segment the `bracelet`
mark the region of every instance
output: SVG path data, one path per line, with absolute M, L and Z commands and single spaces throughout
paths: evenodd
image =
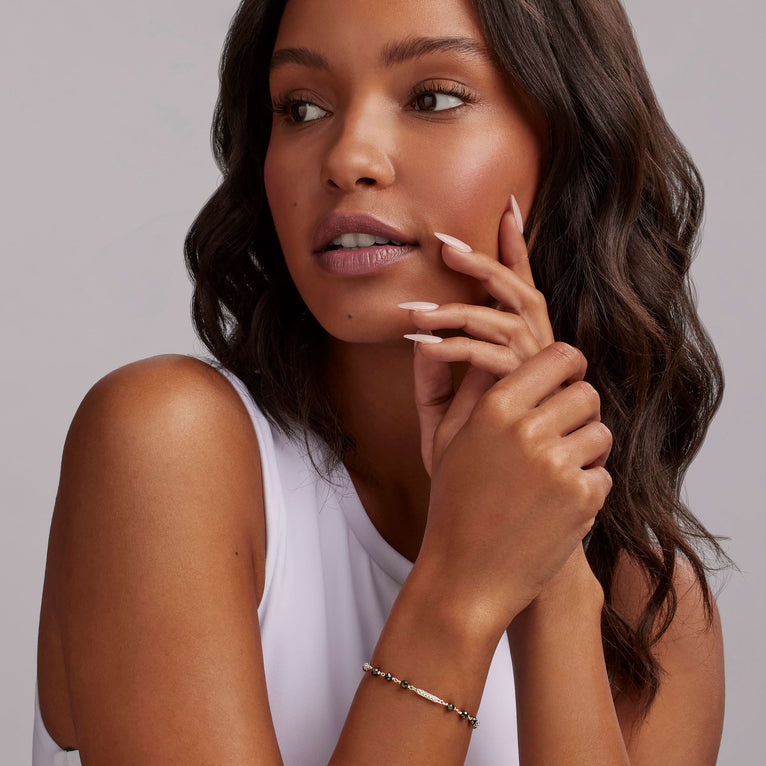
M 461 719 L 467 720 L 470 726 L 475 729 L 479 726 L 479 721 L 475 716 L 471 716 L 467 711 L 462 711 L 456 708 L 454 704 L 449 703 L 426 691 L 413 686 L 405 680 L 401 680 L 395 677 L 390 672 L 384 672 L 365 661 L 362 667 L 364 672 L 370 671 L 372 676 L 379 676 L 383 678 L 387 681 L 392 681 L 426 699 L 444 706 L 450 711 L 455 711 L 459 715 Z

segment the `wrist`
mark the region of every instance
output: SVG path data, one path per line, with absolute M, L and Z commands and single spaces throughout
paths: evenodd
M 488 601 L 477 592 L 463 591 L 458 593 L 445 587 L 439 568 L 418 559 L 403 587 L 396 605 L 411 615 L 417 614 L 421 620 L 427 620 L 436 632 L 451 639 L 468 650 L 472 647 L 493 653 L 507 626 L 499 622 Z
M 563 566 L 545 586 L 530 604 L 531 612 L 576 617 L 595 617 L 599 622 L 604 602 L 604 592 L 601 584 L 591 569 L 582 546 L 577 546 L 570 557 Z
M 576 635 L 591 634 L 601 637 L 601 617 L 603 605 L 603 591 L 585 591 L 577 597 L 563 598 L 561 594 L 547 595 L 540 594 L 527 608 L 518 614 L 508 628 L 508 635 L 512 646 L 533 634 L 538 635 L 558 636 L 566 642 Z
M 600 618 L 604 602 L 604 592 L 602 587 L 595 576 L 588 576 L 586 580 L 578 582 L 568 581 L 555 583 L 553 587 L 547 587 L 543 589 L 527 608 L 543 614 L 553 614 L 592 617 Z

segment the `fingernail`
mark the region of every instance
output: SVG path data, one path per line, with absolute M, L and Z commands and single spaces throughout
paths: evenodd
M 511 203 L 516 224 L 521 234 L 523 234 L 524 230 L 523 220 L 519 206 L 516 199 L 512 193 L 511 198 Z
M 440 305 L 430 302 L 417 301 L 413 302 L 406 302 L 397 304 L 398 307 L 405 309 L 411 310 L 430 311 L 438 309 Z
M 433 335 L 423 334 L 406 334 L 402 337 L 418 342 L 425 343 L 439 343 L 443 341 L 441 337 Z
M 468 253 L 472 252 L 472 248 L 464 242 L 452 236 L 434 231 L 434 234 L 438 239 L 454 248 L 460 252 Z

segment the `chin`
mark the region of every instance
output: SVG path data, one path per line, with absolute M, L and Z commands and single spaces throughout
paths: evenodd
M 327 322 L 318 317 L 318 321 L 331 338 L 337 341 L 354 344 L 371 344 L 407 347 L 412 342 L 401 337 L 406 333 L 415 331 L 412 325 L 406 322 L 402 324 L 380 323 L 368 320 L 348 319 L 347 314 L 345 318 L 333 317 Z M 406 313 L 401 309 L 397 309 L 401 314 Z

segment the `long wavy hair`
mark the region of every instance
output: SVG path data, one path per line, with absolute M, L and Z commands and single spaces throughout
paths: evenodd
M 663 671 L 650 649 L 671 624 L 678 600 L 673 580 L 678 554 L 687 559 L 702 589 L 707 620 L 714 619 L 706 575 L 713 569 L 702 553 L 713 551 L 718 561 L 733 563 L 710 534 L 681 499 L 682 481 L 723 398 L 724 379 L 720 361 L 696 310 L 696 297 L 689 273 L 703 214 L 704 188 L 700 173 L 667 122 L 653 92 L 626 13 L 618 0 L 472 0 L 497 65 L 513 86 L 522 88 L 540 106 L 548 124 L 548 150 L 542 179 L 524 231 L 535 232 L 529 256 L 535 282 L 547 299 L 555 337 L 581 349 L 589 362 L 586 379 L 601 393 L 602 420 L 615 436 L 608 466 L 615 483 L 585 542 L 588 562 L 604 590 L 602 641 L 613 694 L 637 693 L 645 715 L 656 695 Z M 271 125 L 268 66 L 285 0 L 244 0 L 235 14 L 224 45 L 212 133 L 213 150 L 223 180 L 190 227 L 183 248 L 194 286 L 192 313 L 197 333 L 218 362 L 241 378 L 271 423 L 290 438 L 315 433 L 328 447 L 329 459 L 319 471 L 329 474 L 355 442 L 342 428 L 332 397 L 323 387 L 324 330 L 309 312 L 287 270 L 266 199 L 263 172 Z M 612 581 L 621 553 L 633 559 L 647 575 L 651 594 L 636 625 L 631 627 L 612 606 Z

